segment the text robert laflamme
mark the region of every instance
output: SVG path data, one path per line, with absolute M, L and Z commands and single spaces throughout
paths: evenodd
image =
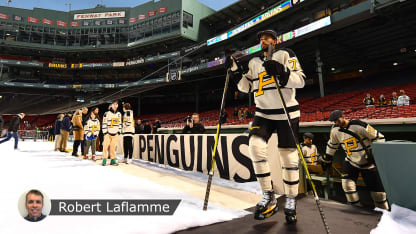
M 110 199 L 112 200 L 51 200 L 52 205 L 50 215 L 173 215 L 177 208 L 181 200 L 116 200 Z

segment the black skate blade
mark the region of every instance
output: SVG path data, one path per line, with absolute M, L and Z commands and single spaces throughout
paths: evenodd
M 263 220 L 268 218 L 272 216 L 276 213 L 277 213 L 278 209 L 278 208 L 277 204 L 274 208 L 271 208 L 261 213 L 255 213 L 254 218 L 254 219 L 259 220 Z

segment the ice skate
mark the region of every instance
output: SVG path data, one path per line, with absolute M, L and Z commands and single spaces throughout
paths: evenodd
M 274 195 L 274 191 L 266 191 L 268 192 L 263 192 L 263 197 L 261 201 L 256 205 L 256 208 L 254 218 L 257 220 L 263 220 L 270 217 L 275 214 L 278 210 L 277 201 Z
M 296 222 L 297 221 L 296 212 L 296 200 L 297 199 L 293 198 L 286 197 L 286 202 L 284 210 L 286 218 L 286 223 L 291 224 Z
M 102 161 L 102 166 L 106 166 L 107 159 L 104 158 Z

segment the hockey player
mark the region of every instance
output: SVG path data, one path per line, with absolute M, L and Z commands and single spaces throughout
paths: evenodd
M 102 130 L 104 135 L 103 150 L 103 158 L 102 165 L 105 166 L 109 153 L 111 160 L 110 165 L 118 165 L 116 158 L 115 147 L 118 142 L 118 138 L 120 134 L 122 126 L 121 119 L 121 113 L 117 112 L 118 106 L 118 101 L 114 101 L 110 106 L 110 109 L 104 115 L 102 125 Z
M 124 163 L 128 164 L 131 163 L 133 154 L 133 139 L 135 131 L 135 129 L 134 124 L 135 124 L 134 120 L 133 111 L 131 110 L 131 106 L 128 102 L 123 105 L 124 116 L 123 117 L 123 141 L 124 159 Z
M 308 133 L 304 133 L 303 136 L 304 142 L 302 143 L 301 144 L 302 151 L 305 161 L 307 164 L 308 165 L 316 165 L 318 154 L 317 147 L 313 144 L 313 140 L 314 136 L 312 133 L 306 132 Z
M 341 110 L 335 110 L 330 115 L 330 121 L 335 122 L 335 126 L 331 129 L 330 138 L 328 142 L 325 155 L 321 159 L 323 168 L 331 166 L 334 155 L 340 145 L 341 145 L 346 155 L 342 168 L 342 186 L 346 196 L 347 200 L 350 204 L 359 205 L 360 201 L 356 188 L 356 182 L 360 172 L 367 187 L 369 188 L 375 206 L 384 209 L 390 209 L 386 199 L 386 195 L 377 170 L 371 150 L 371 142 L 384 142 L 385 139 L 383 135 L 368 124 L 360 120 L 346 120 Z
M 238 83 L 238 88 L 242 93 L 254 92 L 256 107 L 255 116 L 249 134 L 249 154 L 252 160 L 257 179 L 259 181 L 263 194 L 263 198 L 256 206 L 255 219 L 264 219 L 269 217 L 275 213 L 278 209 L 275 197 L 271 178 L 267 152 L 268 144 L 267 143 L 273 132 L 277 130 L 278 138 L 278 148 L 283 169 L 283 179 L 286 198 L 285 211 L 287 223 L 296 222 L 296 202 L 295 198 L 298 194 L 299 174 L 299 170 L 298 166 L 299 160 L 295 141 L 292 137 L 286 116 L 281 101 L 277 92 L 275 81 L 279 83 L 294 129 L 296 135 L 298 134 L 299 120 L 300 114 L 299 105 L 295 98 L 295 88 L 302 88 L 305 84 L 304 80 L 305 76 L 298 60 L 294 52 L 289 49 L 281 49 L 273 52 L 272 59 L 266 62 L 268 48 L 270 44 L 274 47 L 280 42 L 275 31 L 271 30 L 265 30 L 257 34 L 263 52 L 260 57 L 253 58 L 249 61 L 248 68 L 248 72 L 243 75 L 243 68 L 237 63 L 233 57 L 229 57 L 229 61 L 226 65 L 232 69 L 234 79 L 241 78 Z

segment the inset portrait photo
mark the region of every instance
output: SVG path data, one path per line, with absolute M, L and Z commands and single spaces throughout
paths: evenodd
M 48 198 L 46 194 L 36 189 L 32 189 L 25 192 L 20 196 L 18 203 L 18 208 L 20 213 L 25 220 L 32 222 L 37 222 L 43 220 L 50 213 L 51 207 L 51 202 L 49 198 Z

